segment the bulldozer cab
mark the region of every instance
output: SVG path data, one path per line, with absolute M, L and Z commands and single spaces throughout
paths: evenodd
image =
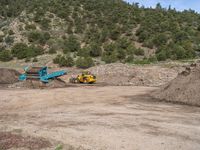
M 92 74 L 88 71 L 83 71 L 82 74 L 82 76 L 89 75 L 90 75 Z

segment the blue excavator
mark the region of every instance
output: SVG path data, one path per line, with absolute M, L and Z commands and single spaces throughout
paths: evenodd
M 48 73 L 48 67 L 44 66 L 46 67 L 25 67 L 24 69 L 24 73 L 19 76 L 19 81 L 32 80 L 39 80 L 44 83 L 48 83 L 49 81 L 50 80 L 60 77 L 67 74 L 67 72 L 63 70 L 50 73 Z

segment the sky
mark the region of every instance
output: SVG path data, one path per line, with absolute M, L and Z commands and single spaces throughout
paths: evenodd
M 155 6 L 159 1 L 163 7 L 167 7 L 167 9 L 170 4 L 173 7 L 171 8 L 176 8 L 177 10 L 192 9 L 200 13 L 200 0 L 124 0 L 131 3 L 136 2 L 137 2 L 141 5 L 144 5 L 146 7 L 155 7 Z

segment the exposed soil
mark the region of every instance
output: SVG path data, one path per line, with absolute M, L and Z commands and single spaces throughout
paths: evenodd
M 102 87 L 92 86 L 86 86 L 82 87 L 72 87 L 57 89 L 46 89 L 42 90 L 36 89 L 16 89 L 0 90 L 0 133 L 11 133 L 12 137 L 17 131 L 17 139 L 25 139 L 25 143 L 32 141 L 32 137 L 41 140 L 48 141 L 53 145 L 48 148 L 43 149 L 54 150 L 59 144 L 63 145 L 64 150 L 114 150 L 196 150 L 200 149 L 200 108 L 182 105 L 160 102 L 148 96 L 153 90 L 158 89 L 153 87 L 115 86 L 106 86 Z M 16 144 L 11 143 L 6 146 L 15 150 Z M 36 139 L 36 144 L 32 144 L 39 150 L 42 144 L 38 144 Z M 22 142 L 22 146 L 28 149 L 27 145 Z M 48 144 L 43 145 L 48 146 Z
M 178 75 L 178 77 L 171 82 L 164 86 L 159 90 L 154 93 L 153 92 L 153 97 L 157 98 L 158 99 L 167 101 L 174 102 L 182 103 L 191 105 L 200 106 L 200 64 L 193 64 L 190 66 L 186 67 L 185 71 L 184 71 Z
M 0 84 L 12 84 L 18 82 L 18 78 L 20 74 L 19 72 L 13 69 L 1 68 L 0 69 Z
M 14 84 L 7 86 L 10 88 L 22 88 L 37 89 L 52 88 L 60 88 L 67 87 L 67 86 L 66 82 L 58 78 L 51 80 L 49 80 L 49 83 L 44 83 L 39 80 L 28 80 L 20 82 L 18 82 Z

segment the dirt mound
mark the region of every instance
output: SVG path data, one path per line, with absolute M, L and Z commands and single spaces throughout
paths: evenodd
M 93 67 L 88 70 L 96 75 L 97 75 L 98 81 L 98 82 L 107 83 L 110 85 L 124 85 L 143 86 L 158 86 L 163 85 L 174 79 L 177 75 L 178 74 L 175 70 L 168 68 L 164 68 L 157 66 L 136 66 L 118 63 L 113 64 L 103 65 Z
M 50 79 L 49 83 L 42 83 L 41 81 L 37 80 L 28 80 L 16 83 L 9 86 L 9 88 L 25 88 L 36 89 L 41 88 L 39 89 L 48 88 L 62 88 L 67 86 L 67 84 L 62 80 L 58 78 L 57 79 L 51 80 Z
M 0 84 L 12 84 L 18 82 L 18 78 L 20 74 L 18 71 L 11 69 L 4 68 L 0 68 Z
M 152 94 L 152 96 L 158 99 L 167 101 L 174 102 L 182 103 L 191 105 L 200 106 L 200 64 L 193 64 L 189 67 L 186 67 L 185 71 L 184 71 L 178 75 L 178 77 L 171 82 L 166 85 L 159 90 Z

